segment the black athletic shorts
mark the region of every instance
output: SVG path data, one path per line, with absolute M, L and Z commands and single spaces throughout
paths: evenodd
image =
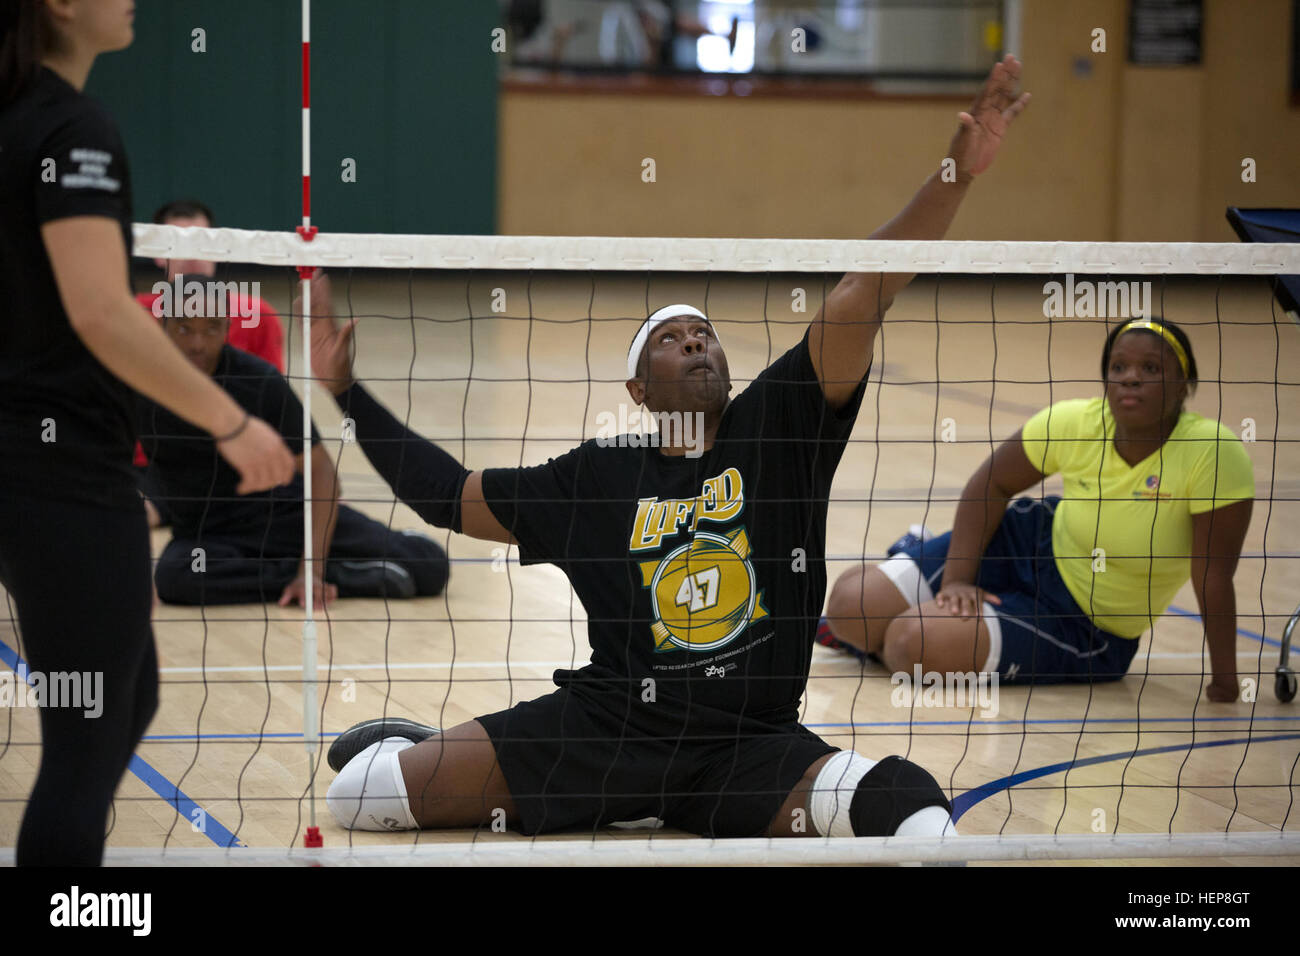
M 836 750 L 795 721 L 777 723 L 664 701 L 647 704 L 612 694 L 586 692 L 564 687 L 554 693 L 478 719 L 491 739 L 520 819 L 519 828 L 528 835 L 578 828 L 593 829 L 613 823 L 657 817 L 668 826 L 709 837 L 760 837 L 811 763 Z

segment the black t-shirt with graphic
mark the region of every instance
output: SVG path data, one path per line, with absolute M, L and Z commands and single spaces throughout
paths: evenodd
M 805 335 L 727 406 L 712 448 L 697 458 L 665 456 L 656 448 L 629 447 L 592 440 L 536 468 L 485 470 L 482 485 L 488 508 L 518 540 L 522 564 L 551 562 L 565 572 L 588 614 L 592 663 L 578 672 L 557 672 L 556 681 L 592 692 L 663 700 L 773 720 L 793 720 L 808 674 L 815 629 L 826 591 L 825 532 L 831 482 L 859 410 L 866 380 L 838 412 L 826 403 L 813 368 Z
M 103 106 L 81 93 L 47 68 L 41 68 L 35 79 L 18 98 L 0 110 L 0 447 L 0 494 L 24 494 L 126 509 L 140 508 L 131 463 L 133 448 L 133 391 L 95 359 L 72 328 L 62 303 L 40 230 L 44 224 L 71 217 L 97 216 L 118 222 L 128 254 L 132 247 L 130 182 L 124 149 L 114 121 Z
M 138 430 L 150 468 L 172 512 L 174 535 L 183 539 L 211 535 L 245 538 L 266 534 L 269 524 L 301 519 L 303 492 L 301 472 L 288 484 L 264 492 L 238 495 L 239 475 L 218 452 L 213 436 L 178 417 L 165 408 L 140 395 L 138 402 Z M 295 454 L 301 452 L 303 407 L 281 372 L 261 358 L 227 344 L 222 349 L 213 378 L 243 409 L 277 429 Z M 319 444 L 320 436 L 312 423 L 312 446 Z

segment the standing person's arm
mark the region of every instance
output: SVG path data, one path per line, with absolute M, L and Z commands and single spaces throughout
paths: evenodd
M 1008 126 L 1029 102 L 1029 93 L 1016 97 L 1014 90 L 1020 74 L 1020 62 L 1009 55 L 994 67 L 969 111 L 959 114 L 961 125 L 950 145 L 946 158 L 953 160 L 953 181 L 944 182 L 942 168 L 934 171 L 903 210 L 868 238 L 875 239 L 939 240 L 946 234 L 973 178 L 991 165 Z M 836 409 L 849 400 L 870 366 L 875 335 L 896 294 L 913 279 L 914 274 L 849 273 L 839 281 L 810 325 L 809 351 L 827 402 Z
M 1043 479 L 1045 475 L 1028 460 L 1022 441 L 1022 433 L 1019 429 L 1013 436 L 1001 444 L 970 478 L 964 488 L 956 510 L 946 562 L 943 571 L 943 585 L 934 602 L 956 616 L 967 619 L 979 616 L 981 602 L 1001 603 L 999 597 L 981 591 L 974 584 L 984 552 L 1004 517 L 1010 499 Z
M 1205 640 L 1208 646 L 1212 675 L 1211 683 L 1206 688 L 1207 696 L 1213 702 L 1233 702 L 1238 696 L 1236 645 L 1237 616 L 1233 579 L 1252 514 L 1253 500 L 1247 499 L 1214 510 L 1192 515 L 1194 540 L 1191 558 L 1191 579 L 1204 625 Z
M 237 492 L 244 494 L 287 484 L 293 473 L 293 459 L 277 432 L 263 421 L 250 418 L 221 388 L 188 361 L 169 341 L 157 320 L 142 310 L 128 289 L 126 251 L 118 222 L 105 216 L 75 216 L 46 221 L 41 232 L 61 299 L 74 331 L 96 358 L 127 385 L 217 438 L 217 449 L 242 477 Z

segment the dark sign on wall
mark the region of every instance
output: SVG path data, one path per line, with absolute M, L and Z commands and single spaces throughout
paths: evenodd
M 1291 101 L 1293 106 L 1300 106 L 1300 0 L 1293 0 L 1292 9 L 1291 79 Z
M 1202 0 L 1130 0 L 1128 62 L 1139 65 L 1195 65 L 1201 63 L 1202 53 L 1203 9 Z

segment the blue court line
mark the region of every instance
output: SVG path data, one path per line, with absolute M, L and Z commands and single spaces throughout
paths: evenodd
M 159 796 L 176 809 L 177 813 L 193 825 L 196 821 L 195 813 L 201 814 L 202 830 L 218 847 L 225 848 L 246 846 L 236 836 L 139 756 L 133 755 L 128 768 Z
M 1266 737 L 1244 738 L 1147 748 L 1135 751 L 1131 750 L 1062 762 L 1028 770 L 994 780 L 957 796 L 952 801 L 954 822 L 975 805 L 997 793 L 1031 780 L 1077 768 L 1123 759 L 1165 753 L 1171 753 L 1206 747 L 1216 747 L 1293 740 L 1300 740 L 1300 734 L 1282 734 Z
M 128 769 L 147 786 L 166 801 L 187 821 L 194 822 L 193 812 L 197 809 L 201 814 L 204 822 L 203 831 L 214 843 L 223 848 L 245 845 L 236 839 L 235 835 L 138 755 L 133 754 Z M 26 682 L 28 671 L 26 663 L 13 648 L 0 640 L 0 659 Z
M 1236 630 L 1238 634 L 1261 642 L 1267 645 L 1280 648 L 1281 644 L 1280 640 L 1271 639 L 1255 632 L 1241 627 Z M 1199 622 L 1201 619 L 1198 613 L 1178 607 L 1174 605 L 1170 605 L 1168 610 L 1181 616 L 1193 619 Z
M 1060 724 L 1077 725 L 1085 722 L 1078 718 L 1039 718 L 1035 719 L 1014 719 L 996 720 L 974 719 L 918 721 L 841 722 L 808 723 L 803 725 L 808 728 L 842 728 L 956 726 L 967 726 L 976 727 L 1009 725 L 1020 726 L 1032 724 Z M 1256 722 L 1275 721 L 1300 721 L 1300 714 L 1288 715 L 1244 717 L 1239 715 L 1233 716 L 1186 718 L 1177 717 L 1159 718 L 1142 718 L 1140 722 L 1144 724 L 1171 723 L 1202 723 L 1252 720 Z M 1086 724 L 1139 724 L 1138 718 L 1111 718 L 1089 717 Z

